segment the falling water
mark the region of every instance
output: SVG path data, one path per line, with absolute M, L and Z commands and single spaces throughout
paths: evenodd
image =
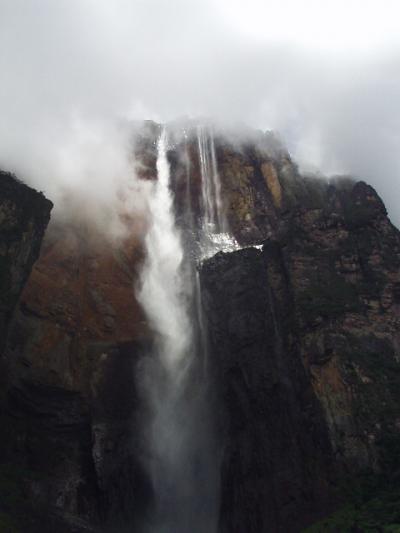
M 196 298 L 194 290 L 193 270 L 185 261 L 184 249 L 180 232 L 176 226 L 171 192 L 169 187 L 170 171 L 167 155 L 167 139 L 165 129 L 158 140 L 157 175 L 149 201 L 151 224 L 145 242 L 147 257 L 141 276 L 141 288 L 138 295 L 155 335 L 155 344 L 152 355 L 147 361 L 144 374 L 144 391 L 150 414 L 147 445 L 149 458 L 146 465 L 151 477 L 155 500 L 154 518 L 144 531 L 154 533 L 211 533 L 215 531 L 217 501 L 217 456 L 211 434 L 203 385 L 196 372 L 196 353 L 201 349 L 192 323 L 198 321 L 198 312 L 193 313 Z
M 191 339 L 191 326 L 187 311 L 186 304 L 184 281 L 182 274 L 183 248 L 180 234 L 175 225 L 175 219 L 173 211 L 173 200 L 169 186 L 170 172 L 166 152 L 166 132 L 163 130 L 158 141 L 157 175 L 158 179 L 153 185 L 153 191 L 150 195 L 149 202 L 151 225 L 145 240 L 147 256 L 146 264 L 143 270 L 141 287 L 139 298 L 150 321 L 157 335 L 157 341 L 159 353 L 167 370 L 175 373 L 187 355 Z
M 201 259 L 212 256 L 219 251 L 232 251 L 238 248 L 237 242 L 229 232 L 227 219 L 221 196 L 221 183 L 218 170 L 214 138 L 210 129 L 203 126 L 198 126 L 197 131 L 197 139 L 199 158 L 201 177 L 202 208 L 201 249 Z

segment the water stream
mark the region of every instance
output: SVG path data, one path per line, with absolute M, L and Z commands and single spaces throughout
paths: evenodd
M 143 307 L 154 334 L 154 344 L 151 355 L 146 361 L 144 393 L 149 415 L 146 431 L 147 441 L 146 468 L 150 475 L 154 493 L 154 517 L 145 529 L 146 533 L 215 533 L 217 526 L 219 461 L 216 442 L 211 420 L 207 378 L 207 350 L 196 261 L 235 244 L 229 235 L 221 197 L 221 186 L 218 173 L 214 141 L 212 135 L 205 128 L 197 128 L 198 155 L 201 172 L 201 199 L 202 213 L 200 227 L 195 228 L 190 190 L 191 171 L 189 161 L 186 168 L 186 202 L 184 219 L 189 227 L 179 228 L 175 219 L 173 194 L 170 187 L 170 167 L 167 156 L 168 141 L 166 130 L 162 131 L 157 144 L 157 179 L 153 184 L 149 199 L 150 225 L 145 241 L 146 259 L 141 276 L 141 285 L 138 298 Z M 198 258 L 188 254 L 183 242 L 194 235 L 200 235 Z

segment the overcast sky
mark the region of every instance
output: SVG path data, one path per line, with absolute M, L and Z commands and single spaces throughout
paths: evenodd
M 315 166 L 327 173 L 350 173 L 363 178 L 375 186 L 389 207 L 392 220 L 400 224 L 400 10 L 397 0 L 142 0 L 0 0 L 0 166 L 17 171 L 33 184 L 53 195 L 57 184 L 91 184 L 90 175 L 107 179 L 118 158 L 118 145 L 123 143 L 113 125 L 117 119 L 151 118 L 164 121 L 185 115 L 204 115 L 227 121 L 241 121 L 255 127 L 278 129 L 293 155 L 304 166 Z M 102 195 L 109 195 L 108 185 L 101 185 Z

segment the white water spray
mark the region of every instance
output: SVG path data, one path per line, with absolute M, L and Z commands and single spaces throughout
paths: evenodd
M 234 238 L 229 232 L 227 219 L 221 195 L 221 183 L 217 165 L 217 161 L 214 138 L 212 132 L 207 129 L 203 126 L 198 126 L 197 131 L 197 139 L 202 186 L 201 188 L 202 198 L 202 216 L 201 241 L 200 245 L 201 251 L 201 260 L 210 257 L 219 251 L 232 251 L 239 248 L 238 244 Z
M 158 141 L 157 175 L 158 179 L 153 185 L 153 190 L 149 200 L 149 205 L 151 220 L 151 225 L 145 240 L 147 259 L 142 274 L 142 285 L 139 295 L 139 299 L 157 336 L 158 351 L 167 370 L 174 371 L 187 355 L 191 338 L 191 326 L 188 315 L 184 283 L 184 277 L 182 272 L 183 250 L 180 233 L 175 225 L 175 219 L 173 211 L 173 200 L 169 187 L 170 171 L 166 153 L 166 134 L 164 129 Z
M 149 412 L 146 447 L 147 455 L 146 468 L 150 474 L 154 492 L 154 520 L 144 528 L 146 533 L 214 533 L 216 521 L 217 493 L 216 469 L 214 463 L 216 455 L 210 440 L 209 420 L 205 413 L 205 398 L 196 376 L 190 371 L 196 352 L 196 342 L 189 309 L 193 298 L 193 280 L 185 269 L 184 252 L 181 236 L 175 222 L 172 194 L 169 187 L 170 171 L 167 156 L 167 142 L 165 130 L 158 140 L 157 172 L 158 176 L 149 199 L 151 223 L 145 242 L 147 257 L 141 276 L 141 286 L 138 296 L 155 334 L 154 351 L 144 364 L 143 381 L 142 386 Z

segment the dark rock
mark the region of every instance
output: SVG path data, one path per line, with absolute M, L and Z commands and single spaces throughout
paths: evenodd
M 118 345 L 93 345 L 91 349 L 102 354 L 99 367 L 92 385 L 91 411 L 92 415 L 92 452 L 100 494 L 103 519 L 110 531 L 114 532 L 127 527 L 134 531 L 146 519 L 152 497 L 152 488 L 142 460 L 145 453 L 143 449 L 144 439 L 141 432 L 142 428 L 139 409 L 139 399 L 136 369 L 140 354 L 144 352 L 144 347 L 132 342 Z
M 254 247 L 216 256 L 202 265 L 201 278 L 210 339 L 209 367 L 213 378 L 209 396 L 222 443 L 220 531 L 226 533 L 296 531 L 335 504 L 333 488 L 345 475 L 356 476 L 365 469 L 389 478 L 389 472 L 399 472 L 400 439 L 400 238 L 376 192 L 367 184 L 342 177 L 330 181 L 301 175 L 286 150 L 258 131 L 248 140 L 233 140 L 217 134 L 215 142 L 224 208 L 233 232 L 240 245 L 264 244 L 262 252 Z M 5 173 L 0 174 L 0 332 L 2 345 L 9 330 L 3 359 L 0 415 L 3 431 L 0 447 L 0 524 L 3 516 L 23 532 L 46 532 L 134 531 L 147 519 L 153 494 L 143 467 L 143 426 L 139 409 L 140 362 L 152 335 L 133 290 L 143 258 L 142 242 L 143 222 L 124 213 L 129 238 L 110 244 L 97 230 L 74 221 L 50 226 L 39 257 L 17 306 L 18 297 L 37 256 L 52 204 Z M 193 228 L 201 215 L 201 175 L 194 127 L 183 142 L 177 135 L 168 152 L 172 173 L 171 180 L 180 227 Z M 161 127 L 149 121 L 139 132 L 133 149 L 140 162 L 136 171 L 144 179 L 156 178 L 156 141 Z
M 210 337 L 210 359 L 221 404 L 223 447 L 220 530 L 226 533 L 284 531 L 296 529 L 316 510 L 326 507 L 332 457 L 325 420 L 302 364 L 292 309 L 293 302 L 279 247 L 269 244 L 263 252 L 250 248 L 229 254 L 219 254 L 204 264 L 201 270 L 201 281 Z
M 222 476 L 221 532 L 295 531 L 312 518 L 312 510 L 324 513 L 328 494 L 339 480 L 366 471 L 379 472 L 389 480 L 400 465 L 396 454 L 400 441 L 400 355 L 398 287 L 400 276 L 400 234 L 387 218 L 385 208 L 374 190 L 363 182 L 355 184 L 346 180 L 321 188 L 313 200 L 293 207 L 282 215 L 279 231 L 266 242 L 262 252 L 251 248 L 228 254 L 219 254 L 205 263 L 200 271 L 209 331 L 215 384 L 221 400 L 224 446 Z
M 0 170 L 0 355 L 3 350 L 6 338 L 7 331 L 16 303 L 32 269 L 33 264 L 38 257 L 43 236 L 50 218 L 50 212 L 53 204 L 42 195 L 16 179 L 13 175 Z

